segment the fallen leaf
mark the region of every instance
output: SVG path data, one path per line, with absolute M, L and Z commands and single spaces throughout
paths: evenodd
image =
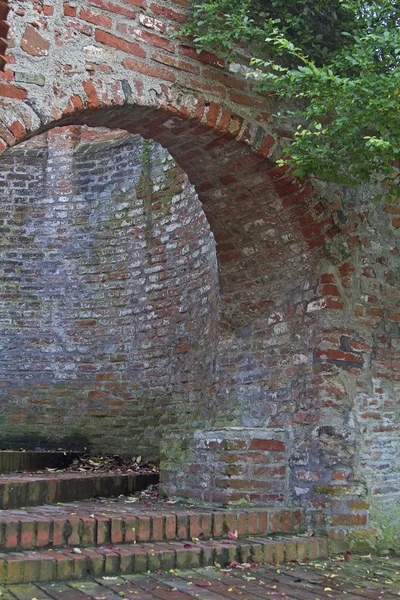
M 315 532 L 316 531 L 312 530 L 307 534 L 307 537 L 313 537 L 315 536 Z
M 345 551 L 344 557 L 344 561 L 348 562 L 349 561 L 350 561 L 351 554 L 348 550 L 346 553 Z

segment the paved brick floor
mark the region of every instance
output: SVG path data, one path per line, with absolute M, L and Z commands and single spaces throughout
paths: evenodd
M 322 560 L 308 564 L 298 563 L 291 563 L 287 565 L 271 565 L 248 569 L 242 566 L 229 570 L 223 570 L 212 567 L 193 570 L 119 577 L 106 577 L 95 580 L 54 583 L 30 584 L 14 586 L 0 586 L 0 600 L 118 600 L 122 598 L 140 600 L 189 600 L 194 598 L 198 600 L 225 600 L 229 598 L 233 600 L 253 600 L 269 598 L 280 600 L 370 600 L 393 600 L 400 597 L 400 557 L 384 558 L 374 558 L 351 556 L 347 563 L 341 558 Z

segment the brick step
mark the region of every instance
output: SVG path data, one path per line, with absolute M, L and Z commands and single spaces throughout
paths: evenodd
M 0 554 L 0 584 L 33 583 L 43 581 L 67 581 L 104 576 L 114 576 L 120 574 L 166 571 L 173 569 L 183 569 L 196 568 L 214 565 L 224 567 L 235 561 L 242 563 L 254 562 L 259 563 L 279 563 L 297 560 L 302 561 L 328 557 L 328 541 L 323 538 L 279 537 L 281 538 L 246 538 L 236 541 L 224 541 L 212 540 L 193 543 L 180 542 L 176 541 L 138 544 L 121 544 L 117 546 L 82 548 L 79 553 L 67 549 L 59 550 L 30 551 Z
M 123 498 L 118 499 L 65 504 L 61 506 L 45 506 L 22 510 L 8 511 L 0 516 L 0 551 L 18 551 L 65 547 L 80 547 L 124 543 L 133 543 L 218 538 L 227 538 L 228 532 L 237 532 L 238 537 L 277 534 L 297 534 L 303 532 L 303 513 L 298 509 L 217 509 L 213 507 L 190 507 L 160 502 L 132 502 Z
M 125 474 L 107 473 L 52 473 L 40 475 L 9 475 L 0 477 L 0 509 L 10 509 L 62 502 L 76 501 L 99 497 L 107 497 L 132 494 L 136 491 L 140 491 L 152 484 L 158 483 L 159 475 L 155 473 L 129 473 Z
M 57 451 L 53 452 L 37 451 L 30 451 L 26 452 L 20 451 L 7 450 L 5 451 L 0 451 L 0 473 L 27 472 L 37 471 L 42 469 L 51 468 L 63 469 L 71 465 L 74 460 L 79 459 L 80 454 L 76 452 L 71 452 Z

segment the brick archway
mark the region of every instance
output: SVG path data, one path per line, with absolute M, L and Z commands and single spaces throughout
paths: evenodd
M 388 206 L 380 218 L 369 209 L 368 191 L 355 195 L 347 190 L 327 190 L 327 198 L 318 192 L 324 185 L 296 180 L 290 170 L 275 166 L 290 132 L 281 131 L 273 119 L 273 100 L 252 95 L 250 81 L 245 78 L 241 56 L 231 68 L 210 53 L 197 54 L 188 41 L 170 37 L 186 18 L 186 0 L 83 0 L 78 4 L 57 0 L 51 3 L 9 1 L 7 66 L 0 76 L 0 150 L 54 126 L 81 124 L 119 128 L 153 139 L 165 146 L 195 185 L 217 243 L 223 306 L 218 379 L 208 392 L 217 411 L 214 425 L 247 427 L 243 440 L 233 439 L 230 429 L 223 444 L 245 444 L 250 448 L 285 447 L 283 484 L 287 494 L 308 507 L 316 525 L 332 528 L 332 536 L 340 538 L 355 529 L 354 539 L 379 535 L 369 526 L 369 500 L 381 512 L 386 500 L 395 520 L 390 484 L 398 475 L 382 448 L 375 452 L 376 436 L 384 436 L 386 447 L 398 445 L 398 292 L 395 275 L 398 252 L 394 238 L 399 223 L 397 206 Z M 248 468 L 246 478 L 233 473 L 222 460 L 220 477 L 213 480 L 214 489 L 231 498 L 238 488 L 248 499 L 260 485 L 264 491 L 272 483 L 256 473 L 245 456 L 236 460 Z M 201 462 L 208 451 L 215 452 L 211 462 L 217 464 L 220 448 L 206 445 L 216 440 L 199 435 L 188 451 Z M 196 466 L 187 459 L 182 481 L 170 480 L 177 490 L 197 481 Z M 283 429 L 288 439 L 268 438 L 268 432 Z M 367 479 L 368 502 L 358 501 Z M 266 428 L 264 438 L 254 431 Z M 182 475 L 182 461 L 174 474 Z
M 275 161 L 288 133 L 276 130 L 271 114 L 270 102 L 251 94 L 251 85 L 242 74 L 232 74 L 222 60 L 208 53 L 197 54 L 186 42 L 170 36 L 185 20 L 185 2 L 177 1 L 146 4 L 143 0 L 108 2 L 101 0 L 87 0 L 78 6 L 60 1 L 49 5 L 33 2 L 21 8 L 11 2 L 8 20 L 10 27 L 8 65 L 0 83 L 0 150 L 30 136 L 58 125 L 79 124 L 122 128 L 157 141 L 166 147 L 186 173 L 198 192 L 217 242 L 227 322 L 246 325 L 245 312 L 252 318 L 266 312 L 283 289 L 275 290 L 273 270 L 283 263 L 293 263 L 294 274 L 300 269 L 302 251 L 323 245 L 327 235 L 334 235 L 332 216 L 325 214 L 320 198 L 309 183 L 297 181 L 289 169 L 276 168 Z M 266 264 L 271 266 L 271 277 L 265 277 Z
M 331 216 L 323 213 L 320 196 L 313 194 L 312 185 L 295 180 L 290 170 L 274 166 L 268 156 L 273 139 L 267 134 L 258 150 L 249 144 L 249 126 L 241 119 L 215 103 L 206 104 L 201 97 L 190 106 L 193 97 L 182 97 L 177 107 L 170 105 L 163 109 L 125 103 L 116 107 L 115 102 L 106 107 L 98 107 L 73 113 L 59 120 L 58 125 L 83 124 L 92 126 L 115 127 L 155 140 L 167 149 L 186 173 L 198 193 L 216 240 L 224 311 L 224 322 L 234 328 L 246 324 L 269 310 L 283 294 L 303 264 L 307 265 L 311 255 L 323 245 L 327 237 L 335 233 Z M 289 276 L 279 282 L 275 277 L 284 263 Z M 91 103 L 97 103 L 98 94 L 93 86 Z

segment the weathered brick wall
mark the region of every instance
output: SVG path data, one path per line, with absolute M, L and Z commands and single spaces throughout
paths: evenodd
M 89 125 L 123 129 L 154 140 L 166 147 L 196 188 L 216 243 L 221 297 L 216 356 L 211 381 L 207 381 L 203 424 L 200 428 L 188 417 L 181 433 L 172 432 L 170 448 L 175 454 L 164 459 L 164 484 L 177 493 L 191 486 L 195 495 L 203 494 L 190 470 L 208 450 L 195 447 L 198 428 L 212 436 L 217 427 L 247 427 L 256 440 L 255 427 L 272 431 L 284 429 L 286 442 L 284 498 L 305 505 L 311 525 L 327 528 L 333 538 L 349 537 L 387 548 L 399 545 L 399 322 L 398 239 L 400 204 L 372 205 L 373 190 L 352 191 L 326 186 L 317 181 L 298 181 L 290 170 L 275 166 L 291 132 L 283 131 L 271 115 L 277 110 L 272 100 L 251 95 L 251 80 L 245 80 L 241 55 L 230 68 L 210 53 L 196 54 L 189 41 L 169 36 L 186 19 L 186 0 L 83 0 L 78 3 L 11 0 L 7 21 L 9 25 L 7 67 L 0 75 L 0 149 L 57 125 Z M 224 474 L 224 484 L 214 489 L 221 499 L 254 493 L 248 484 L 237 490 L 237 480 L 264 481 L 249 468 L 244 474 Z M 226 468 L 218 457 L 219 449 L 209 449 L 213 456 L 207 464 L 218 464 L 221 472 Z M 271 485 L 265 477 L 264 491 Z
M 5 64 L 5 57 L 7 46 L 7 38 L 8 30 L 7 17 L 9 9 L 7 2 L 2 0 L 0 2 L 0 71 L 4 70 Z
M 164 149 L 133 136 L 100 132 L 93 142 L 93 132 L 71 128 L 57 129 L 7 153 L 0 159 L 3 227 L 2 261 L 1 400 L 1 445 L 89 446 L 97 451 L 140 454 L 157 459 L 159 439 L 162 429 L 176 426 L 184 418 L 200 425 L 207 409 L 205 394 L 213 373 L 218 288 L 214 242 L 196 194 L 181 171 Z

